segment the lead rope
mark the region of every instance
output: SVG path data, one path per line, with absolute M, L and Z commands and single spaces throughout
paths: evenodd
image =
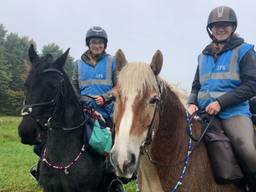
M 184 165 L 181 171 L 180 170 L 179 178 L 176 183 L 174 187 L 171 190 L 171 192 L 176 192 L 178 188 L 182 185 L 185 175 L 187 169 L 191 154 L 192 154 L 193 147 L 192 146 L 192 141 L 191 137 L 189 137 L 188 148 L 188 150 L 184 160 Z M 189 114 L 186 110 L 186 119 L 188 127 L 188 131 L 191 136 L 192 134 L 192 121 L 190 121 Z M 136 178 L 136 192 L 140 192 L 140 190 L 138 182 L 138 178 Z
M 180 173 L 179 178 L 175 185 L 171 190 L 171 192 L 176 192 L 178 188 L 182 185 L 185 175 L 190 158 L 190 156 L 192 152 L 192 140 L 189 136 L 188 149 L 187 153 L 186 155 L 184 164 L 183 168 Z M 186 110 L 186 119 L 188 123 L 188 129 L 191 136 L 192 134 L 192 123 L 190 121 L 188 112 Z

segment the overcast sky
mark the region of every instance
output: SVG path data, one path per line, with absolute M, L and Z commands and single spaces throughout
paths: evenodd
M 116 50 L 121 48 L 129 61 L 142 61 L 149 63 L 154 53 L 157 49 L 161 50 L 164 56 L 164 65 L 161 72 L 161 76 L 170 82 L 179 84 L 183 89 L 190 90 L 197 63 L 197 56 L 210 40 L 205 28 L 209 12 L 217 6 L 224 5 L 232 7 L 235 11 L 238 17 L 238 25 L 237 32 L 248 42 L 254 44 L 256 41 L 256 26 L 255 22 L 256 14 L 256 0 L 152 0 L 71 0 L 1 0 L 0 9 L 0 24 L 3 24 L 8 32 L 15 32 L 22 36 L 27 36 L 33 39 L 37 44 L 39 51 L 41 51 L 42 46 L 52 42 L 56 43 L 63 49 L 71 48 L 71 54 L 75 59 L 79 59 L 81 54 L 86 50 L 84 41 L 86 32 L 91 26 L 100 25 L 108 32 L 109 40 L 107 51 L 111 54 L 115 54 Z

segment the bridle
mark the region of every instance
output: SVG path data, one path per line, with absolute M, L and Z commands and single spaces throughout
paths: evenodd
M 42 125 L 41 126 L 45 128 L 47 130 L 51 130 L 52 128 L 52 124 L 51 122 L 54 118 L 56 114 L 56 109 L 58 105 L 61 96 L 64 96 L 64 90 L 63 92 L 64 82 L 64 78 L 63 74 L 60 70 L 52 68 L 50 68 L 42 71 L 42 73 L 54 73 L 58 74 L 61 78 L 61 79 L 58 86 L 57 91 L 54 97 L 50 100 L 49 101 L 32 104 L 26 104 L 26 99 L 24 102 L 23 109 L 22 107 L 21 113 L 22 117 L 29 116 L 34 119 L 37 123 L 41 121 L 41 119 L 33 117 L 33 112 L 35 108 L 44 107 L 53 107 L 53 111 L 52 113 L 46 122 Z M 80 158 L 81 156 L 85 151 L 86 146 L 83 144 L 80 150 L 78 155 L 69 163 L 65 166 L 52 164 L 47 158 L 47 151 L 46 147 L 45 147 L 41 158 L 44 163 L 48 165 L 48 167 L 59 170 L 63 170 L 66 175 L 70 173 L 69 172 L 68 169 L 74 165 Z M 84 118 L 84 120 L 76 126 L 68 128 L 66 127 L 60 127 L 64 130 L 68 130 L 68 131 L 72 130 L 77 129 L 83 126 L 88 119 L 89 118 Z M 56 128 L 57 123 L 53 124 Z
M 42 71 L 42 73 L 46 73 L 53 72 L 58 74 L 61 78 L 60 82 L 58 86 L 57 91 L 55 95 L 51 100 L 44 102 L 37 103 L 31 104 L 27 104 L 26 98 L 24 99 L 23 104 L 21 111 L 21 116 L 24 117 L 28 116 L 32 118 L 41 129 L 43 131 L 47 131 L 48 125 L 48 123 L 54 114 L 54 111 L 53 113 L 49 118 L 45 119 L 40 118 L 37 116 L 33 115 L 33 112 L 35 108 L 46 107 L 54 107 L 53 110 L 55 110 L 57 102 L 60 96 L 62 91 L 61 90 L 64 81 L 63 74 L 61 71 L 53 68 L 49 68 L 51 69 L 46 69 Z
M 154 96 L 153 100 L 155 104 L 154 114 L 153 115 L 150 125 L 149 124 L 147 135 L 145 141 L 141 144 L 140 149 L 142 152 L 145 148 L 145 147 L 151 144 L 156 131 L 157 123 L 158 118 L 157 118 L 159 113 L 161 109 L 161 94 L 162 92 L 159 80 L 158 80 L 156 76 L 156 79 L 159 93 L 157 94 L 159 95 Z
M 56 114 L 57 107 L 61 96 L 64 96 L 64 89 L 63 91 L 64 83 L 64 77 L 63 72 L 60 71 L 60 70 L 53 68 L 49 68 L 42 71 L 42 74 L 49 73 L 55 73 L 61 77 L 61 78 L 57 87 L 57 91 L 54 97 L 48 101 L 44 102 L 37 103 L 31 104 L 26 104 L 26 99 L 24 100 L 24 104 L 21 111 L 21 115 L 22 117 L 29 116 L 38 124 L 39 124 L 41 128 L 46 129 L 51 129 L 53 125 L 52 121 L 53 121 Z M 47 118 L 47 120 L 42 123 L 43 120 L 33 115 L 33 112 L 35 108 L 39 108 L 40 107 L 53 107 L 53 111 L 51 115 Z M 73 130 L 81 127 L 87 120 L 85 117 L 84 120 L 80 123 L 77 125 L 73 127 L 69 127 L 57 126 L 60 127 L 64 130 Z M 56 126 L 61 123 L 54 123 L 55 128 Z
M 159 118 L 157 118 L 160 111 L 161 106 L 160 103 L 160 98 L 159 96 L 155 96 L 153 99 L 155 100 L 155 108 L 154 112 L 153 117 L 149 126 L 146 138 L 145 140 L 140 147 L 141 149 L 141 150 L 152 143 L 155 133 L 157 125 L 157 119 Z

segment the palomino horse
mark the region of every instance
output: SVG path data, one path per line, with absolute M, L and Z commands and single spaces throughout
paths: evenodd
M 238 191 L 234 185 L 217 185 L 213 177 L 205 146 L 202 142 L 191 154 L 191 141 L 187 133 L 187 122 L 186 111 L 182 103 L 169 85 L 163 80 L 158 77 L 162 66 L 163 60 L 161 52 L 157 51 L 153 57 L 150 67 L 143 63 L 127 63 L 124 55 L 120 49 L 116 54 L 117 64 L 117 68 L 119 72 L 117 84 L 114 90 L 114 95 L 116 99 L 114 116 L 115 132 L 115 143 L 112 149 L 111 156 L 112 161 L 118 176 L 129 178 L 137 171 L 138 175 L 140 190 L 144 192 L 190 191 L 191 192 L 219 192 Z M 200 124 L 196 120 L 193 124 L 193 134 L 197 136 L 201 134 Z
M 26 99 L 22 111 L 23 118 L 19 126 L 19 134 L 23 143 L 28 144 L 35 144 L 40 142 L 40 131 L 43 126 L 47 131 L 47 139 L 44 151 L 41 158 L 39 182 L 45 192 L 86 192 L 107 191 L 108 185 L 103 183 L 104 161 L 105 158 L 89 151 L 85 145 L 84 140 L 83 127 L 87 118 L 69 80 L 63 68 L 68 54 L 68 50 L 60 57 L 55 62 L 50 55 L 40 58 L 35 51 L 31 44 L 29 51 L 29 57 L 32 64 L 32 68 L 27 79 L 25 84 L 26 88 Z

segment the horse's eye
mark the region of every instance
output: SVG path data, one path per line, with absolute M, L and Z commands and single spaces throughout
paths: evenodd
M 155 96 L 150 99 L 149 104 L 155 104 L 159 102 L 160 100 L 161 99 L 157 96 Z
M 113 91 L 111 94 L 111 97 L 112 101 L 116 102 L 116 101 L 120 99 L 120 94 L 116 93 L 118 92 Z

